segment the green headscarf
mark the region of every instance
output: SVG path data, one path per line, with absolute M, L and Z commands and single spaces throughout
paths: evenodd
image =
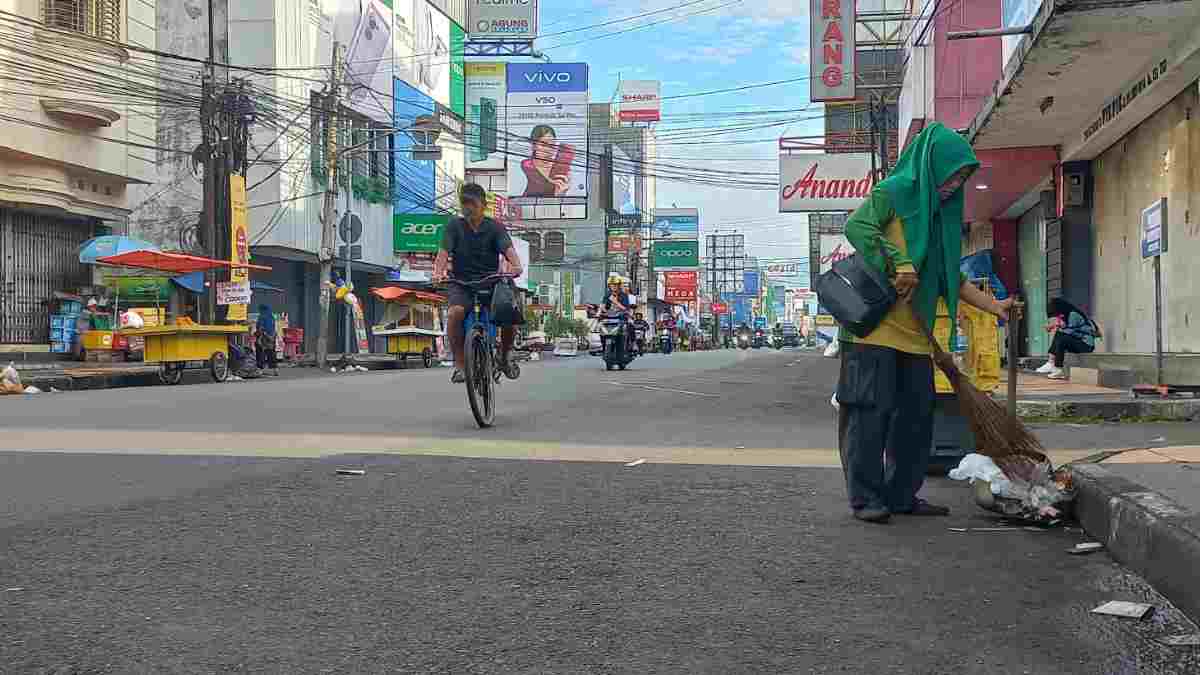
M 961 188 L 943 202 L 937 188 L 963 167 L 977 167 L 979 163 L 969 143 L 959 134 L 934 121 L 908 143 L 889 176 L 877 186 L 886 193 L 897 216 L 902 220 L 908 255 L 918 271 L 919 283 L 911 302 L 917 313 L 932 329 L 939 297 L 944 297 L 951 317 L 951 341 L 954 335 L 954 326 L 958 303 L 964 194 Z

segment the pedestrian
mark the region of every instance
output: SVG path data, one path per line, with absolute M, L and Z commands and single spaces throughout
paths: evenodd
M 871 523 L 886 523 L 892 514 L 947 516 L 950 509 L 929 503 L 917 496 L 923 483 L 931 452 L 934 397 L 932 350 L 919 319 L 930 332 L 940 304 L 951 321 L 951 343 L 959 300 L 1004 318 L 1013 300 L 997 301 L 965 280 L 959 272 L 964 194 L 962 187 L 979 164 L 969 144 L 958 134 L 935 122 L 910 141 L 889 176 L 874 187 L 866 202 L 855 211 L 846 223 L 846 237 L 868 265 L 887 274 L 899 297 L 877 328 L 861 339 L 841 329 L 841 371 L 837 388 L 840 442 L 843 449 L 849 499 L 854 517 Z M 884 473 L 885 449 L 892 463 Z
M 1089 316 L 1064 298 L 1059 297 L 1050 300 L 1047 309 L 1048 322 L 1046 328 L 1053 335 L 1049 351 L 1051 358 L 1035 372 L 1046 375 L 1051 379 L 1067 379 L 1063 369 L 1065 353 L 1090 353 L 1094 351 L 1096 339 L 1100 337 L 1099 328 Z
M 256 334 L 255 345 L 258 368 L 264 372 L 271 372 L 275 377 L 279 374 L 277 361 L 276 342 L 276 327 L 275 318 L 271 309 L 266 303 L 259 304 L 259 313 L 256 326 Z

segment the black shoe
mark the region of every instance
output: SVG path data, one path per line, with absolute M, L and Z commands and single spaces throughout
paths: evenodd
M 951 510 L 947 507 L 932 504 L 922 499 L 916 499 L 911 510 L 900 511 L 896 512 L 902 515 L 925 516 L 946 516 L 950 515 Z
M 501 372 L 510 380 L 516 380 L 520 375 L 519 367 L 513 362 L 511 354 L 499 357 L 499 361 L 498 366 Z
M 882 524 L 887 523 L 890 518 L 890 512 L 884 508 L 874 508 L 868 507 L 853 510 L 853 517 L 859 520 L 866 522 Z
M 451 378 L 452 383 L 463 383 L 467 380 L 463 370 L 459 368 L 454 368 Z

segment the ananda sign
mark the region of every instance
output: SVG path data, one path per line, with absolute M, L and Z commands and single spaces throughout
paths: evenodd
M 862 153 L 844 154 L 788 154 L 780 156 L 780 193 L 779 212 L 852 211 L 862 204 L 869 195 L 874 183 L 871 174 L 870 154 Z

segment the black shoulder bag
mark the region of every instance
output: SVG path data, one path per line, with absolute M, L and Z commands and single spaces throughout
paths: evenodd
M 831 269 L 818 277 L 815 290 L 820 304 L 834 317 L 841 326 L 857 337 L 865 337 L 875 330 L 897 299 L 897 292 L 883 273 L 868 265 L 860 254 L 856 253 L 835 263 Z

